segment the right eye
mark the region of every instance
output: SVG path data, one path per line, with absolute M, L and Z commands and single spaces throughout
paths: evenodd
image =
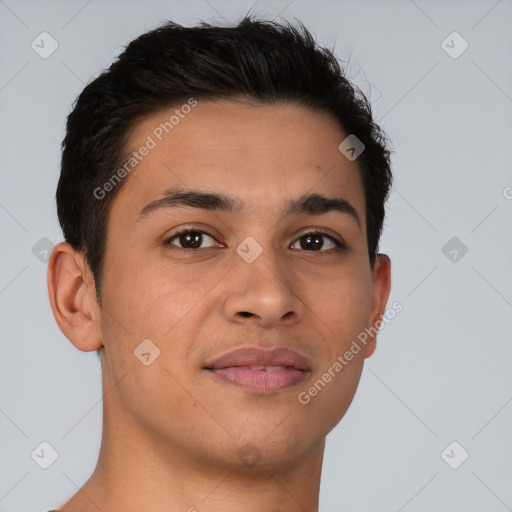
M 176 246 L 178 250 L 194 251 L 201 248 L 202 243 L 205 241 L 205 236 L 211 240 L 215 240 L 212 235 L 210 235 L 204 231 L 187 228 L 179 232 L 174 234 L 169 238 L 165 240 L 164 245 L 169 246 L 175 246 L 177 245 L 171 242 L 177 240 L 181 246 Z M 210 245 L 204 248 L 214 247 L 214 245 Z

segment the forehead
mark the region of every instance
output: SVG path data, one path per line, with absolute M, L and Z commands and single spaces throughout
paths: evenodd
M 199 100 L 195 106 L 187 108 L 177 105 L 142 119 L 133 128 L 126 142 L 126 162 L 135 151 L 137 164 L 130 170 L 127 182 L 114 202 L 112 210 L 122 210 L 125 216 L 136 216 L 145 205 L 173 186 L 192 188 L 227 194 L 244 200 L 244 214 L 271 212 L 274 206 L 309 192 L 313 192 L 350 199 L 364 223 L 364 190 L 357 161 L 350 161 L 339 151 L 338 146 L 347 136 L 333 117 L 295 104 L 271 105 Z

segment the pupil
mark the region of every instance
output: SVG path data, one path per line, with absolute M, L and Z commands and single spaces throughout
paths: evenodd
M 180 236 L 180 244 L 186 248 L 199 248 L 201 244 L 201 234 L 196 232 L 191 232 L 193 233 L 187 233 Z
M 322 237 L 321 237 L 317 235 L 314 236 L 308 235 L 304 237 L 302 237 L 302 240 L 306 239 L 308 241 L 305 243 L 301 243 L 301 247 L 304 249 L 318 249 L 322 248 L 323 242 Z M 312 241 L 314 241 L 313 245 L 308 245 L 308 243 Z

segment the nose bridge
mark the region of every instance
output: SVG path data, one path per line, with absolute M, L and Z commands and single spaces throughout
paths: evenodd
M 289 282 L 290 278 L 291 269 L 285 267 L 283 259 L 283 255 L 276 254 L 276 250 L 270 247 L 266 247 L 256 258 L 251 264 L 245 261 L 236 263 L 241 267 L 247 266 L 242 272 L 246 274 L 247 284 L 253 289 L 261 289 L 262 293 L 265 289 L 268 293 L 277 293 L 281 294 L 286 292 L 291 293 L 293 288 L 293 283 Z

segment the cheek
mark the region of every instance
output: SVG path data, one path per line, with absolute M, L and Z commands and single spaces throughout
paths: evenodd
M 325 351 L 326 357 L 315 371 L 311 387 L 305 390 L 304 400 L 309 400 L 308 406 L 311 417 L 317 415 L 325 418 L 325 428 L 327 432 L 336 425 L 346 412 L 352 401 L 358 386 L 364 361 L 364 346 L 358 340 L 358 336 L 368 325 L 371 308 L 371 273 L 363 264 L 342 268 L 336 277 L 332 276 L 329 287 L 323 290 L 318 288 L 311 298 L 315 298 L 313 311 L 320 317 L 319 326 L 323 326 L 323 332 L 326 332 Z
M 142 423 L 150 421 L 153 407 L 158 406 L 162 411 L 160 421 L 173 421 L 171 410 L 176 417 L 190 413 L 190 398 L 169 372 L 169 361 L 182 360 L 187 348 L 186 343 L 177 343 L 181 338 L 182 320 L 192 309 L 198 298 L 198 283 L 185 287 L 176 275 L 168 275 L 163 263 L 127 259 L 109 267 L 105 266 L 102 330 L 108 364 L 105 368 L 112 383 L 120 383 L 115 388 L 115 395 L 124 408 Z M 149 352 L 150 364 L 144 365 L 144 352 Z M 201 288 L 207 285 L 200 283 Z
M 323 281 L 324 285 L 317 281 L 310 282 L 309 286 L 310 290 L 306 304 L 311 310 L 328 337 L 331 341 L 331 347 L 339 351 L 346 345 L 351 343 L 368 325 L 371 309 L 371 282 L 369 270 L 361 269 L 341 269 L 337 275 Z
M 211 269 L 205 262 L 193 266 L 170 261 L 160 253 L 151 258 L 143 255 L 133 255 L 130 260 L 119 261 L 117 265 L 111 265 L 111 270 L 105 274 L 105 305 L 113 315 L 132 334 L 131 338 L 141 340 L 147 338 L 163 341 L 168 340 L 186 324 L 202 312 L 205 307 L 199 307 L 222 278 L 228 269 Z

